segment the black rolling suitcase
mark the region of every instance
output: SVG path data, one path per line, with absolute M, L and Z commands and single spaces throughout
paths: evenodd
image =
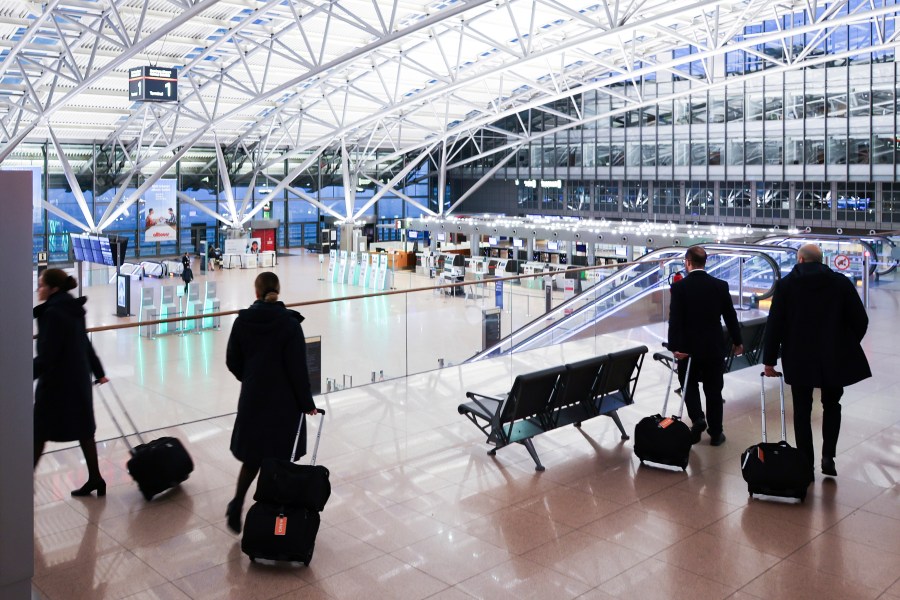
M 329 471 L 324 467 L 315 465 L 325 415 L 324 411 L 320 410 L 321 417 L 310 465 L 296 465 L 286 460 L 264 461 L 254 498 L 255 502 L 246 515 L 240 549 L 254 562 L 257 558 L 270 560 L 300 562 L 308 566 L 312 558 L 320 520 L 319 513 L 330 495 Z M 291 456 L 295 455 L 300 432 L 299 426 Z
M 669 397 L 672 387 L 674 376 L 677 371 L 677 363 L 672 352 L 659 352 L 654 355 L 654 359 L 668 365 L 670 369 L 670 376 L 662 410 L 659 414 L 646 417 L 639 421 L 635 428 L 634 441 L 634 452 L 643 465 L 645 462 L 676 467 L 685 470 L 688 465 L 692 444 L 690 428 L 682 420 L 684 405 L 683 393 L 679 414 L 666 417 Z M 689 356 L 683 389 L 686 388 L 690 374 L 691 359 Z
M 109 405 L 102 391 L 98 393 L 113 422 L 129 449 L 131 457 L 126 466 L 147 501 L 155 496 L 187 480 L 194 467 L 192 459 L 183 445 L 176 437 L 163 437 L 144 443 L 143 439 L 121 400 L 112 385 L 107 382 L 120 409 L 131 426 L 140 442 L 138 446 L 132 447 Z
M 767 443 L 766 422 L 765 373 L 761 373 L 762 443 L 751 446 L 741 454 L 741 469 L 743 477 L 748 484 L 748 491 L 751 499 L 754 494 L 787 498 L 795 498 L 803 502 L 811 479 L 810 467 L 807 459 L 800 450 L 789 445 L 786 440 L 784 385 L 783 375 L 779 374 L 780 392 L 780 403 L 781 441 L 777 443 Z

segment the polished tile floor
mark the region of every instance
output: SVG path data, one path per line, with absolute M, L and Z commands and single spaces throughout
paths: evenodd
M 895 334 L 900 316 L 900 285 L 886 284 L 873 290 L 870 331 L 864 345 L 876 376 L 846 391 L 836 479 L 817 476 L 805 505 L 749 500 L 738 466 L 740 452 L 758 438 L 759 369 L 747 369 L 726 375 L 726 444 L 711 448 L 707 438 L 694 448 L 687 473 L 641 467 L 609 419 L 601 418 L 537 437 L 535 444 L 547 469 L 538 474 L 523 447 L 504 448 L 490 458 L 480 433 L 455 411 L 466 391 L 501 392 L 516 374 L 642 343 L 657 350 L 664 328 L 652 325 L 504 359 L 447 368 L 322 395 L 316 401 L 328 411 L 318 461 L 330 469 L 334 493 L 324 512 L 312 565 L 251 564 L 225 526 L 224 515 L 239 465 L 227 452 L 238 386 L 224 366 L 223 332 L 206 332 L 181 351 L 162 352 L 159 340 L 143 340 L 131 333 L 95 337 L 95 344 L 141 428 L 192 421 L 153 432 L 178 436 L 187 444 L 197 466 L 189 481 L 168 495 L 145 503 L 125 470 L 128 450 L 98 407 L 101 468 L 110 487 L 105 498 L 72 499 L 69 494 L 85 477 L 80 450 L 58 446 L 44 457 L 35 475 L 35 598 L 67 600 L 108 598 L 153 599 L 536 598 L 673 598 L 900 599 L 900 409 L 895 391 L 900 382 L 900 351 Z M 635 405 L 620 412 L 627 428 L 660 408 L 667 372 L 648 358 L 638 386 Z M 287 299 L 308 300 L 335 293 L 312 284 L 319 267 L 312 257 L 290 257 L 279 264 Z M 217 273 L 227 308 L 242 306 L 253 273 Z M 99 285 L 89 310 L 96 325 L 112 306 Z M 769 432 L 777 431 L 777 408 L 770 395 Z M 464 316 L 463 298 L 440 300 L 451 317 L 455 301 Z M 171 371 L 187 378 L 179 383 L 162 375 Z M 319 323 L 326 333 L 338 323 Z

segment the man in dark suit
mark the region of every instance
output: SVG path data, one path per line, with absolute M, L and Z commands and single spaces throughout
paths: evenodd
M 790 273 L 776 284 L 764 339 L 763 360 L 765 374 L 770 377 L 778 376 L 775 366 L 780 348 L 785 382 L 791 385 L 794 410 L 794 430 L 797 446 L 808 458 L 811 474 L 814 470 L 814 452 L 811 427 L 811 416 L 813 388 L 820 388 L 823 407 L 823 442 L 821 468 L 825 475 L 836 476 L 835 455 L 841 420 L 840 400 L 844 387 L 872 376 L 861 342 L 867 330 L 868 317 L 854 285 L 845 277 L 822 264 L 822 251 L 816 244 L 806 244 L 798 250 L 798 263 Z
M 682 390 L 692 426 L 693 443 L 698 443 L 703 432 L 708 428 L 712 446 L 720 446 L 725 440 L 723 429 L 723 402 L 722 397 L 725 351 L 725 345 L 721 321 L 723 317 L 734 345 L 733 350 L 736 355 L 743 354 L 743 349 L 740 328 L 727 283 L 710 275 L 704 270 L 707 256 L 705 249 L 700 246 L 691 246 L 685 254 L 685 265 L 688 275 L 671 286 L 671 300 L 668 335 L 668 346 L 678 361 L 679 380 L 683 386 L 687 365 L 687 357 L 691 357 L 691 367 L 687 386 Z M 702 411 L 698 382 L 702 382 L 706 403 L 706 414 Z

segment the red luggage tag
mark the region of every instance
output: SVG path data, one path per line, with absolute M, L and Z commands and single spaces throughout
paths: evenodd
M 282 536 L 286 535 L 287 517 L 283 515 L 278 515 L 280 516 L 276 517 L 274 535 L 278 536 Z
M 758 447 L 757 450 L 758 458 L 761 463 L 764 463 L 764 454 L 763 449 Z
M 672 418 L 666 418 L 659 422 L 659 428 L 663 428 L 663 430 L 675 422 Z

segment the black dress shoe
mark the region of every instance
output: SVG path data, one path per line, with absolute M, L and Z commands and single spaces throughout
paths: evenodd
M 106 495 L 106 482 L 102 478 L 94 482 L 90 480 L 81 487 L 81 488 L 71 491 L 71 496 L 76 497 L 83 497 L 91 495 L 92 492 L 96 491 L 99 498 Z
M 829 476 L 836 477 L 837 475 L 835 462 L 833 457 L 823 457 L 821 463 L 821 469 L 823 474 Z
M 726 435 L 722 432 L 717 435 L 711 437 L 711 443 L 710 441 L 711 446 L 719 446 L 723 444 L 726 440 Z
M 692 424 L 691 431 L 691 438 L 692 444 L 696 444 L 700 442 L 702 433 L 707 430 L 707 423 L 705 419 L 702 419 Z
M 236 502 L 233 500 L 228 503 L 226 513 L 227 521 L 227 525 L 230 530 L 237 534 L 240 534 L 242 529 L 241 515 L 242 511 L 242 507 L 238 506 Z

